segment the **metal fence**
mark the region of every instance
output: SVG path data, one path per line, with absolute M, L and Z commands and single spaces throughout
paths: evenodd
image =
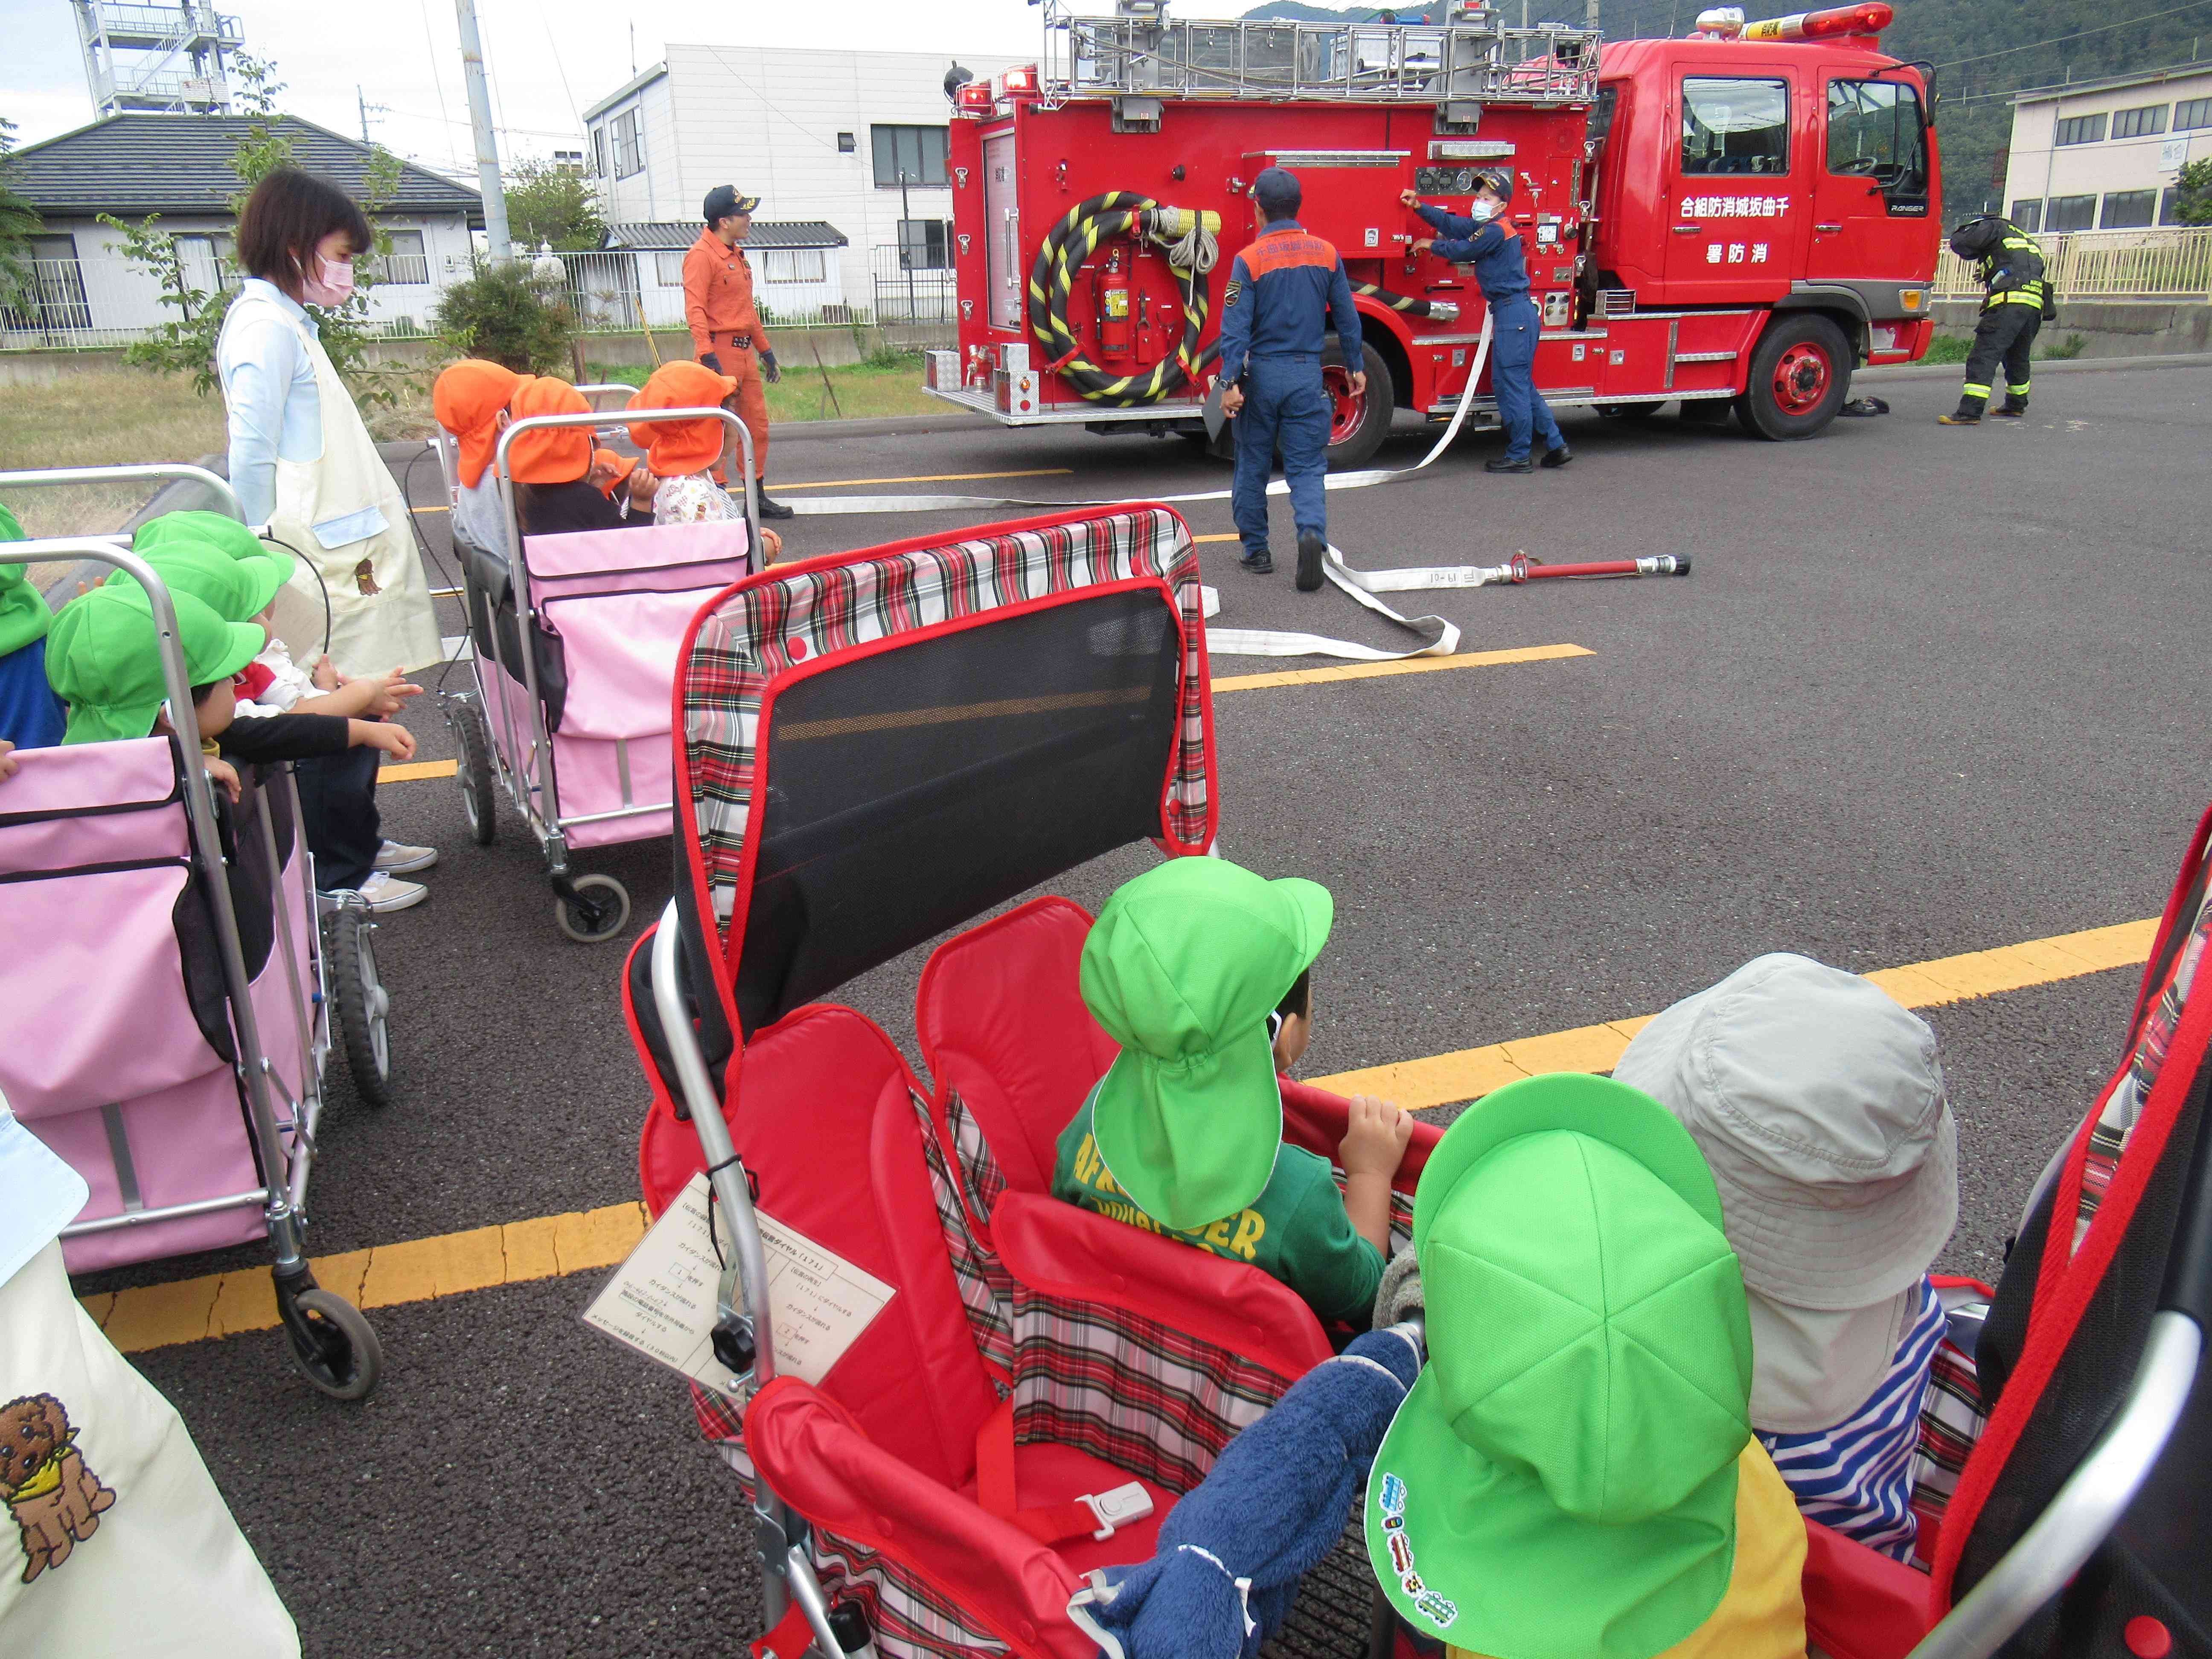
M 873 319 L 879 324 L 906 323 L 949 324 L 957 321 L 958 303 L 954 270 L 929 262 L 941 255 L 927 246 L 903 246 L 894 244 L 872 248 L 871 260 Z
M 2058 298 L 2081 300 L 2203 300 L 2212 297 L 2212 226 L 2045 234 L 2037 237 Z M 1983 291 L 1972 264 L 1959 258 L 1946 247 L 1940 253 L 1934 289 L 1938 298 L 1976 297 Z

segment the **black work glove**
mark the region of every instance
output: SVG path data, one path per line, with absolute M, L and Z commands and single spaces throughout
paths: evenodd
M 781 370 L 774 350 L 763 350 L 758 356 L 765 381 L 771 384 L 779 382 L 781 377 Z
M 724 373 L 717 353 L 711 351 L 701 354 L 697 361 L 702 365 L 717 374 Z

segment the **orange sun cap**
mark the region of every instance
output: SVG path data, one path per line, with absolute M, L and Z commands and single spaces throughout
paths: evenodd
M 722 456 L 726 435 L 726 424 L 720 420 L 702 419 L 635 423 L 629 428 L 633 441 L 647 451 L 649 468 L 655 476 L 665 477 L 702 472 Z M 714 372 L 695 362 L 681 359 L 661 365 L 629 400 L 626 407 L 636 410 L 717 406 L 738 390 L 737 379 Z
M 500 364 L 482 359 L 463 359 L 441 370 L 434 385 L 434 415 L 439 424 L 459 441 L 459 473 L 464 487 L 474 489 L 492 461 L 498 434 L 497 416 L 505 410 L 524 377 Z
M 527 431 L 513 439 L 508 445 L 508 466 L 514 481 L 536 484 L 553 484 L 581 480 L 591 468 L 594 428 L 586 425 Z M 573 385 L 552 376 L 525 379 L 516 391 L 508 408 L 516 422 L 532 416 L 589 412 L 589 404 Z

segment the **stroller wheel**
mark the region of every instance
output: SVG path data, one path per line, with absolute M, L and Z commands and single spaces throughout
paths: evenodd
M 592 874 L 574 880 L 568 893 L 556 892 L 556 921 L 563 934 L 579 943 L 600 943 L 617 936 L 626 926 L 631 911 L 631 898 L 622 883 L 605 874 Z
M 465 813 L 473 841 L 479 846 L 490 846 L 497 837 L 496 788 L 489 736 L 480 708 L 472 702 L 461 704 L 453 720 L 459 751 L 456 780 L 461 793 Z
M 363 1399 L 376 1388 L 381 1370 L 381 1345 L 366 1316 L 343 1298 L 321 1288 L 309 1288 L 291 1297 L 284 1322 L 296 1364 L 316 1388 L 335 1398 L 349 1401 Z
M 338 1034 L 359 1096 L 366 1104 L 381 1109 L 392 1102 L 392 1063 L 388 1030 L 389 996 L 379 976 L 374 941 L 375 925 L 368 913 L 356 906 L 344 906 L 325 915 L 326 957 L 331 966 Z

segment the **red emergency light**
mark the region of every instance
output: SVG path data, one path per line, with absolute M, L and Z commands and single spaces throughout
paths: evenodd
M 976 80 L 967 82 L 958 88 L 955 99 L 955 109 L 964 114 L 989 115 L 994 102 L 992 87 L 988 81 Z
M 1893 21 L 1893 8 L 1881 0 L 1865 0 L 1861 3 L 1745 24 L 1736 37 L 1747 41 L 1814 40 L 1845 37 L 1876 37 Z
M 1000 78 L 1004 94 L 1036 94 L 1038 85 L 1038 70 L 1036 64 L 1007 69 Z

